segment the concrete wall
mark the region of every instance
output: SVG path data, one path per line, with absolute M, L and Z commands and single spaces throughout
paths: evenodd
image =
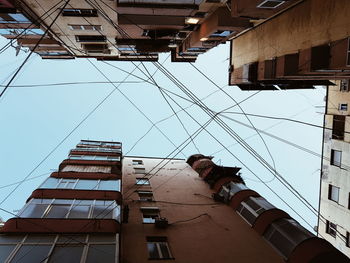
M 148 255 L 146 243 L 146 236 L 166 236 L 173 256 L 175 260 L 167 260 L 163 262 L 199 262 L 203 263 L 224 262 L 283 262 L 282 257 L 278 255 L 264 239 L 257 233 L 230 207 L 221 203 L 215 203 L 211 197 L 212 190 L 198 175 L 195 171 L 182 160 L 172 160 L 154 176 L 155 171 L 144 177 L 149 177 L 151 185 L 138 187 L 134 184 L 136 178 L 144 175 L 135 175 L 132 163 L 132 159 L 143 160 L 147 173 L 162 160 L 160 159 L 132 158 L 126 157 L 123 161 L 123 184 L 122 182 L 124 205 L 129 205 L 129 222 L 122 225 L 122 262 L 157 262 L 148 259 Z M 154 224 L 143 224 L 140 207 L 155 206 L 160 209 L 160 216 L 167 218 L 170 224 L 166 229 L 157 229 Z M 152 190 L 156 202 L 140 202 L 135 190 Z M 175 223 L 179 221 L 191 219 L 196 217 L 196 219 L 181 223 Z M 191 204 L 203 204 L 201 205 L 189 205 Z
M 344 239 L 346 239 L 346 232 L 350 232 L 350 210 L 348 207 L 349 203 L 350 185 L 350 134 L 345 134 L 345 141 L 332 139 L 332 130 L 325 130 L 323 155 L 324 155 L 322 171 L 321 186 L 320 208 L 320 212 L 326 219 L 333 223 L 337 224 L 337 230 L 340 234 L 335 238 L 326 233 L 326 226 L 324 222 L 319 221 L 319 227 L 318 231 L 320 236 L 324 238 L 349 257 L 350 257 L 350 248 L 346 247 Z M 333 115 L 348 115 L 349 112 L 338 111 L 338 103 L 347 103 L 350 105 L 350 92 L 339 92 L 339 82 L 337 82 L 338 86 L 329 86 L 327 105 L 327 114 L 325 118 L 325 127 L 332 129 Z M 332 149 L 342 151 L 341 168 L 330 164 L 331 152 Z M 340 188 L 338 203 L 328 199 L 329 184 Z M 350 119 L 348 116 L 346 119 L 345 131 L 350 131 Z M 343 235 L 342 239 L 339 235 Z
M 232 41 L 232 57 L 231 64 L 236 68 L 250 62 L 267 60 L 275 57 L 297 52 L 300 50 L 348 37 L 350 34 L 350 21 L 347 16 L 350 12 L 350 1 L 346 0 L 306 0 L 296 6 L 266 22 L 240 35 Z

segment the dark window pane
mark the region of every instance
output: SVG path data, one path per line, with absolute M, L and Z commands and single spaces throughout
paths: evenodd
M 147 245 L 149 256 L 149 257 L 153 259 L 157 259 L 161 257 L 160 256 L 157 248 L 156 243 L 150 242 L 148 242 Z
M 21 235 L 7 235 L 4 234 L 0 235 L 0 244 L 3 243 L 15 243 L 20 242 L 23 238 L 23 236 Z
M 69 210 L 71 205 L 65 204 L 54 204 L 49 211 L 46 216 L 48 218 L 65 218 L 68 213 Z
M 61 263 L 59 262 L 68 263 L 76 263 L 80 262 L 83 250 L 83 246 L 81 245 L 56 245 L 50 257 L 49 262 L 50 263 Z
M 89 241 L 90 243 L 97 242 L 102 242 L 115 243 L 116 241 L 116 236 L 115 234 L 109 235 L 111 234 L 94 234 L 89 236 Z
M 109 207 L 107 206 L 95 206 L 94 209 L 92 218 L 100 218 L 109 219 L 113 218 L 113 209 L 115 205 L 110 205 Z
M 19 262 L 28 263 L 36 263 L 44 261 L 48 255 L 51 247 L 51 245 L 22 245 L 20 249 L 17 252 L 15 256 L 11 261 L 11 263 Z
M 6 259 L 15 247 L 15 245 L 0 245 L 0 262 L 5 262 Z
M 26 238 L 24 242 L 27 243 L 53 243 L 56 236 L 57 235 L 35 235 L 31 234 Z
M 60 235 L 58 239 L 57 243 L 62 243 L 66 244 L 73 243 L 85 243 L 86 239 L 86 235 Z
M 29 204 L 25 209 L 20 215 L 22 217 L 34 218 L 38 218 L 42 217 L 42 216 L 46 209 L 48 205 L 46 204 Z
M 70 218 L 88 218 L 90 209 L 90 206 L 88 205 L 79 205 L 77 206 L 73 206 L 73 207 L 70 212 L 69 217 Z
M 99 262 L 108 263 L 114 263 L 115 261 L 115 255 L 116 245 L 90 245 L 88 251 L 86 263 L 101 263 Z
M 162 255 L 162 258 L 171 258 L 171 257 L 167 243 L 163 242 L 159 244 Z

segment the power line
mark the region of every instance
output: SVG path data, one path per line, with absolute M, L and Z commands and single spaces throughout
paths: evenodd
M 58 13 L 44 33 L 41 37 L 37 42 L 34 47 L 30 52 L 23 62 L 12 77 L 0 94 L 0 98 L 1 98 L 15 78 L 21 70 L 36 49 L 49 31 L 50 29 L 56 21 L 61 14 L 63 10 L 67 5 L 70 1 L 71 0 L 67 0 L 61 9 L 60 9 Z M 1 206 L 1 202 L 0 204 Z
M 95 84 L 110 84 L 110 82 L 104 81 L 83 81 L 79 82 L 67 82 L 55 83 L 37 84 L 16 85 L 11 85 L 8 87 L 17 88 L 27 88 L 42 87 L 57 86 L 76 85 Z M 143 82 L 141 81 L 112 81 L 112 83 L 119 84 L 119 83 L 128 84 L 138 84 Z M 4 87 L 7 85 L 0 85 L 0 87 Z

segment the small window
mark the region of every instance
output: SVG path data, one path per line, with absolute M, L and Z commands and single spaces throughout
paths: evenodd
M 332 139 L 344 140 L 344 135 L 345 123 L 346 117 L 342 115 L 333 115 L 333 119 L 332 134 Z
M 134 168 L 135 172 L 135 174 L 145 174 L 146 172 L 145 168 Z
M 149 257 L 149 259 L 172 259 L 172 257 L 166 237 L 147 237 L 147 246 Z
M 340 85 L 340 91 L 343 92 L 348 92 L 349 90 L 349 80 L 347 79 L 343 79 L 345 80 L 341 80 Z M 348 59 L 348 65 L 350 65 L 350 61 Z M 350 52 L 349 53 L 350 55 Z
M 339 194 L 340 188 L 332 185 L 330 183 L 329 186 L 328 199 L 334 201 L 338 203 L 339 201 Z
M 342 153 L 341 151 L 333 150 L 332 148 L 331 153 L 331 165 L 332 165 L 336 166 L 341 167 L 341 163 Z
M 136 181 L 136 185 L 150 185 L 149 179 L 145 178 L 137 178 Z
M 79 42 L 104 42 L 106 41 L 106 37 L 102 35 L 77 35 L 76 37 L 76 41 Z
M 340 112 L 341 111 L 347 111 L 348 109 L 348 104 L 346 103 L 340 103 L 338 108 Z
M 257 217 L 263 212 L 267 210 L 275 208 L 274 207 L 274 206 L 268 202 L 268 201 L 261 197 L 250 197 L 241 202 L 241 203 L 237 209 L 237 213 L 241 215 L 250 225 L 253 225 Z
M 139 199 L 139 201 L 146 201 L 148 202 L 153 201 L 153 193 L 150 191 L 138 191 Z
M 327 233 L 333 237 L 336 238 L 337 229 L 337 225 L 327 220 L 326 223 L 326 233 Z
M 97 10 L 93 9 L 63 9 L 62 14 L 64 16 L 70 16 L 87 17 L 98 17 Z
M 350 233 L 348 232 L 346 232 L 346 246 L 350 248 Z
M 143 161 L 141 160 L 132 160 L 132 165 L 143 165 Z
M 71 30 L 75 30 L 92 31 L 100 31 L 102 30 L 101 25 L 69 25 L 69 27 Z
M 350 194 L 349 192 L 348 203 L 348 209 L 350 209 Z
M 153 224 L 158 217 L 159 219 L 159 209 L 156 207 L 142 207 L 141 210 L 143 218 L 143 223 L 149 224 Z

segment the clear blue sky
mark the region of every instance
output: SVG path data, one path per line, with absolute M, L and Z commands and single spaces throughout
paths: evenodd
M 41 87 L 11 87 L 0 100 L 0 168 L 1 180 L 0 187 L 22 180 L 62 139 L 66 137 L 87 114 L 115 88 L 110 84 L 86 84 L 82 85 L 47 86 Z M 54 153 L 33 172 L 32 177 L 47 173 L 57 168 L 59 164 L 80 139 L 111 140 L 123 142 L 123 152 L 132 155 L 165 157 L 175 148 L 155 127 L 129 152 L 134 143 L 148 131 L 152 125 L 117 89 Z M 325 89 L 321 87 L 314 90 L 269 91 L 261 92 L 240 105 L 248 113 L 297 119 L 306 122 L 322 125 L 323 119 L 323 110 Z M 308 200 L 317 208 L 318 204 L 320 159 L 262 134 L 271 152 L 278 171 Z M 11 85 L 21 85 L 72 82 L 107 81 L 86 59 L 66 60 L 43 60 L 35 53 Z M 168 69 L 200 98 L 217 91 L 203 101 L 213 110 L 218 111 L 235 104 L 231 99 L 197 72 L 188 63 L 170 63 L 169 54 L 161 54 L 160 59 Z M 119 89 L 155 123 L 173 114 L 160 93 L 159 89 L 134 77 L 129 77 L 127 81 L 138 82 L 122 84 Z M 321 154 L 322 129 L 311 127 L 290 122 L 250 117 L 256 127 Z M 195 65 L 236 100 L 241 101 L 255 92 L 240 91 L 238 87 L 226 86 L 228 81 L 228 67 L 229 43 L 218 47 L 199 57 Z M 208 129 L 249 167 L 265 180 L 270 180 L 273 176 L 254 159 L 240 146 L 217 125 L 212 121 Z M 204 131 L 194 140 L 201 153 L 209 155 L 216 152 L 214 161 L 225 166 L 241 166 L 234 157 L 228 153 Z M 25 182 L 0 206 L 12 212 L 21 208 L 29 195 L 48 175 Z M 21 52 L 17 58 L 13 47 L 0 55 L 0 84 L 7 84 L 8 78 L 24 59 L 27 53 Z M 243 168 L 241 172 L 248 186 L 261 194 L 276 206 L 286 210 L 302 224 L 307 225 L 298 217 L 248 171 Z M 228 119 L 223 120 L 243 138 L 251 137 L 246 141 L 270 163 L 272 162 L 259 136 L 254 136 L 254 131 Z M 275 180 L 268 184 L 314 227 L 317 220 L 303 205 Z M 159 128 L 177 145 L 181 144 L 188 136 L 174 116 L 158 124 Z M 113 81 L 122 81 L 128 75 L 117 69 L 92 59 L 91 61 Z M 160 86 L 184 96 L 185 95 L 162 74 L 158 72 L 153 76 Z M 183 112 L 178 114 L 191 135 L 199 126 Z M 208 117 L 199 107 L 193 106 L 187 110 L 201 123 L 207 122 Z M 191 143 L 177 158 L 183 158 L 197 152 L 196 148 Z M 128 62 L 109 62 L 128 71 L 132 71 L 135 66 Z M 15 187 L 11 186 L 0 189 L 0 202 Z M 229 113 L 225 115 L 237 120 L 249 124 L 245 116 Z M 190 103 L 173 96 L 176 101 L 185 108 Z M 144 64 L 152 74 L 157 69 L 150 63 Z M 0 210 L 0 217 L 7 219 L 12 216 Z M 8 41 L 4 38 L 0 38 L 0 47 Z M 146 78 L 140 71 L 134 71 L 139 77 Z M 239 108 L 235 107 L 231 111 L 240 112 Z M 178 110 L 178 106 L 173 103 L 173 107 Z

